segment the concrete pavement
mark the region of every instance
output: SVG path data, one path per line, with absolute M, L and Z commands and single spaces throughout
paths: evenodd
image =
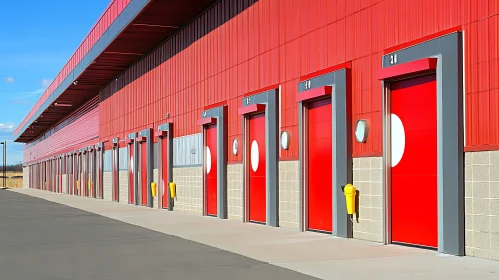
M 482 279 L 499 279 L 499 262 L 475 258 L 441 255 L 433 251 L 399 246 L 389 246 L 357 240 L 337 238 L 322 234 L 309 232 L 301 232 L 279 228 L 274 228 L 253 224 L 198 216 L 122 204 L 93 199 L 51 193 L 30 189 L 20 189 L 11 192 L 30 195 L 31 199 L 40 198 L 97 214 L 114 220 L 106 220 L 105 224 L 110 224 L 110 229 L 127 227 L 119 221 L 157 231 L 144 239 L 135 240 L 137 248 L 129 248 L 142 251 L 141 256 L 152 250 L 154 256 L 167 255 L 171 249 L 168 245 L 160 246 L 162 241 L 154 242 L 147 239 L 165 239 L 177 238 L 171 245 L 186 239 L 220 249 L 220 256 L 209 254 L 209 259 L 216 258 L 214 267 L 229 260 L 238 260 L 244 256 L 249 257 L 236 263 L 228 262 L 231 271 L 240 265 L 244 266 L 249 264 L 254 270 L 248 269 L 248 277 L 268 279 L 282 276 L 278 273 L 291 273 L 287 270 L 277 271 L 276 266 L 289 269 L 322 279 L 449 279 L 467 279 L 478 277 Z M 177 247 L 175 253 L 183 257 L 175 260 L 176 267 L 183 267 L 187 272 L 191 266 L 198 267 L 196 264 L 201 253 L 190 254 Z M 74 213 L 74 209 L 62 211 L 55 206 L 50 207 L 55 207 L 51 215 L 63 220 L 68 219 L 65 213 Z M 246 279 L 238 272 L 234 272 L 235 278 L 228 275 L 221 279 Z M 165 262 L 145 257 L 149 262 L 161 267 Z M 300 274 L 292 274 L 282 279 L 306 279 Z M 135 273 L 138 268 L 131 265 L 125 273 Z M 221 255 L 233 253 L 238 257 L 228 257 L 224 259 Z M 99 233 L 91 233 L 82 224 L 81 231 L 97 235 Z M 137 234 L 132 234 L 121 238 L 130 239 Z M 24 208 L 14 203 L 13 208 Z M 87 218 L 83 215 L 75 220 Z M 264 266 L 267 262 L 274 266 Z

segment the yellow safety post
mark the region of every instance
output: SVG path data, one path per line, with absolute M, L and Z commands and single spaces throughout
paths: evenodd
M 90 195 L 91 189 L 91 181 L 88 181 L 88 193 L 86 194 Z
M 176 196 L 176 184 L 174 182 L 170 182 L 169 185 L 171 198 L 175 198 Z
M 351 215 L 355 214 L 356 210 L 355 200 L 356 192 L 356 188 L 351 184 L 347 184 L 344 188 L 344 193 L 346 201 L 347 213 L 347 214 Z
M 151 188 L 152 196 L 155 197 L 156 197 L 157 191 L 157 186 L 155 182 L 152 182 L 151 184 Z

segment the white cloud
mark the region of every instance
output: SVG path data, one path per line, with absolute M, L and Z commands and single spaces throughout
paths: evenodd
M 7 83 L 14 83 L 15 81 L 16 80 L 12 77 L 7 77 L 6 80 Z
M 0 93 L 2 95 L 22 96 L 28 96 L 37 94 L 41 94 L 41 93 L 45 92 L 46 89 L 45 88 L 41 88 L 36 90 L 28 92 L 21 92 L 13 93 L 15 92 L 9 93 Z
M 15 98 L 9 101 L 12 104 L 23 104 L 32 105 L 37 100 L 33 100 L 35 99 L 45 92 L 52 82 L 52 80 L 46 79 L 42 79 L 41 82 L 41 88 L 34 90 L 35 91 L 19 92 L 15 93 L 15 92 L 8 93 L 4 93 L 0 92 L 0 96 L 2 95 L 6 95 L 14 97 Z M 0 129 L 2 129 L 1 126 Z
M 15 128 L 13 123 L 0 123 L 0 132 L 12 132 L 14 129 Z
M 48 88 L 52 82 L 53 80 L 46 79 L 42 79 L 42 80 L 41 84 L 42 88 Z

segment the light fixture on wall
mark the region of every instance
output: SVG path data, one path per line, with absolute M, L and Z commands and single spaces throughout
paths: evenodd
M 361 119 L 357 121 L 355 129 L 355 135 L 357 142 L 361 143 L 365 143 L 367 140 L 369 129 L 368 123 L 367 120 L 363 119 Z
M 54 106 L 61 107 L 71 107 L 72 105 L 73 104 L 60 103 L 56 102 L 55 104 L 54 102 Z
M 287 131 L 282 131 L 281 136 L 281 146 L 284 150 L 288 150 L 289 149 L 290 141 L 290 133 Z
M 233 139 L 232 148 L 232 152 L 235 157 L 238 153 L 238 148 L 239 144 L 238 143 L 238 139 L 236 138 Z

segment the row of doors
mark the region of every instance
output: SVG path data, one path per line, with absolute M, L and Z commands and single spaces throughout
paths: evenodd
M 309 122 L 308 143 L 310 143 L 308 152 L 309 158 L 308 168 L 309 172 L 308 197 L 310 203 L 308 203 L 309 230 L 332 232 L 332 176 L 324 176 L 332 173 L 332 128 L 331 99 L 324 99 L 309 103 L 308 118 Z M 249 116 L 249 152 L 248 174 L 249 188 L 249 218 L 251 222 L 266 223 L 266 164 L 265 115 L 261 113 Z M 217 136 L 216 132 L 217 124 L 205 127 L 206 171 L 206 178 L 205 183 L 207 194 L 207 214 L 211 216 L 217 216 Z
M 391 136 L 392 134 L 391 199 L 392 242 L 437 248 L 437 148 L 436 83 L 434 74 L 395 82 L 391 86 Z M 304 120 L 306 129 L 304 137 L 305 164 L 304 189 L 308 231 L 333 232 L 333 199 L 332 184 L 333 140 L 332 136 L 333 126 L 331 97 L 325 99 L 313 100 L 304 104 L 305 113 Z M 249 130 L 247 153 L 249 206 L 248 217 L 251 222 L 266 223 L 266 164 L 265 117 L 263 113 L 249 116 Z M 205 126 L 205 171 L 206 207 L 207 215 L 216 216 L 218 203 L 217 194 L 218 185 L 217 180 L 217 124 Z M 359 199 L 370 199 L 361 195 Z
M 67 157 L 67 186 L 69 194 L 74 195 L 96 198 L 103 198 L 102 157 L 102 152 L 91 150 L 91 151 L 74 154 Z
M 103 191 L 101 162 L 102 152 L 94 152 L 93 150 L 88 152 L 71 154 L 63 158 L 57 158 L 30 165 L 29 168 L 29 184 L 30 188 L 35 188 L 59 193 L 63 193 L 63 175 L 66 175 L 66 187 L 65 192 L 72 195 L 77 195 L 98 198 L 103 198 Z
M 265 118 L 264 114 L 257 114 L 249 117 L 249 141 L 250 145 L 249 186 L 249 220 L 258 223 L 266 223 L 266 161 Z M 217 216 L 218 196 L 218 185 L 217 162 L 218 158 L 217 141 L 217 124 L 210 125 L 205 128 L 205 163 L 206 167 L 205 176 L 206 200 L 206 211 L 208 216 Z
M 29 166 L 29 187 L 52 192 L 61 193 L 63 192 L 62 185 L 63 162 L 60 158 L 46 161 L 35 164 Z
M 436 83 L 434 74 L 391 83 L 391 182 L 390 197 L 391 233 L 393 242 L 437 248 L 438 225 L 437 216 L 437 158 Z M 333 223 L 332 163 L 333 127 L 331 98 L 312 100 L 304 105 L 306 129 L 305 134 L 305 197 L 307 229 L 322 232 L 331 232 Z M 255 114 L 248 118 L 248 165 L 249 221 L 259 223 L 266 223 L 266 186 L 267 182 L 266 161 L 266 126 L 264 114 Z M 102 172 L 98 172 L 101 153 L 88 152 L 68 156 L 67 175 L 68 193 L 78 195 L 102 198 Z M 208 215 L 216 216 L 218 203 L 217 144 L 217 124 L 205 127 L 205 165 L 206 209 Z M 147 147 L 144 141 L 138 145 L 138 170 L 134 170 L 134 146 L 129 144 L 129 203 L 134 204 L 136 198 L 143 205 L 147 205 Z M 57 159 L 30 166 L 30 185 L 49 191 L 62 192 L 62 159 Z M 158 184 L 163 209 L 169 207 L 168 187 L 168 142 L 166 138 L 160 138 L 160 176 Z M 113 199 L 119 201 L 118 170 L 113 168 Z M 139 181 L 141 187 L 135 196 L 135 172 L 140 173 Z M 100 174 L 95 187 L 93 178 L 96 174 Z M 113 154 L 113 167 L 117 163 Z
M 140 142 L 137 155 L 136 156 L 133 142 L 128 144 L 128 204 L 139 204 L 144 206 L 148 206 L 148 191 L 147 168 L 148 158 L 146 142 Z M 161 208 L 168 209 L 169 205 L 168 184 L 169 186 L 168 175 L 169 166 L 168 157 L 168 139 L 160 137 L 158 142 L 160 146 L 160 155 L 159 160 L 161 161 L 159 171 L 159 182 L 157 182 L 158 193 L 160 196 Z M 119 201 L 119 193 L 118 174 L 117 168 L 113 168 L 113 178 L 115 178 L 113 182 L 113 193 L 116 201 Z M 135 170 L 135 156 L 137 160 L 138 170 Z M 136 186 L 135 176 L 138 176 L 138 185 L 136 189 Z M 113 166 L 115 166 L 115 157 L 113 153 Z M 114 154 L 117 148 L 113 149 Z

